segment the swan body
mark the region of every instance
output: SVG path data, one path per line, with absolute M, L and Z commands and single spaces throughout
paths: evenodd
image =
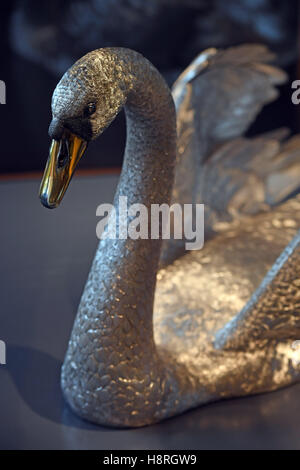
M 48 133 L 54 139 L 40 191 L 41 200 L 46 207 L 56 207 L 62 198 L 87 142 L 99 136 L 124 106 L 126 115 L 127 137 L 123 167 L 114 202 L 118 210 L 119 196 L 127 196 L 129 203 L 158 204 L 174 202 L 205 202 L 208 223 L 205 228 L 208 239 L 202 250 L 183 254 L 183 241 L 105 239 L 101 240 L 82 296 L 62 370 L 62 390 L 67 401 L 77 414 L 96 423 L 113 426 L 140 426 L 156 422 L 212 400 L 269 391 L 300 380 L 300 368 L 294 360 L 293 341 L 300 339 L 300 216 L 300 197 L 285 199 L 299 184 L 299 137 L 284 142 L 282 131 L 252 139 L 241 137 L 262 106 L 276 97 L 276 86 L 284 80 L 283 72 L 266 64 L 271 55 L 263 46 L 242 46 L 222 52 L 210 50 L 199 56 L 176 82 L 173 89 L 173 100 L 169 89 L 156 69 L 137 52 L 119 48 L 100 49 L 84 56 L 65 74 L 53 94 L 52 106 L 53 118 Z M 212 122 L 212 96 L 219 94 L 225 100 Z M 177 138 L 174 100 L 177 112 Z M 216 75 L 222 83 L 216 84 Z

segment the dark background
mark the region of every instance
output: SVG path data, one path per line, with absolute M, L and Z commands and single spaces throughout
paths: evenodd
M 246 42 L 262 42 L 268 44 L 278 55 L 278 63 L 289 73 L 290 81 L 281 88 L 281 97 L 265 109 L 250 129 L 249 135 L 283 126 L 289 126 L 294 134 L 299 130 L 298 109 L 291 102 L 291 81 L 298 78 L 297 70 L 298 2 L 294 0 L 287 2 L 268 0 L 167 0 L 90 0 L 42 1 L 24 0 L 20 1 L 1 2 L 0 11 L 0 30 L 1 58 L 0 79 L 5 81 L 7 89 L 7 105 L 0 105 L 0 173 L 41 171 L 44 167 L 49 146 L 48 127 L 51 118 L 50 105 L 52 92 L 61 75 L 74 61 L 90 50 L 106 46 L 123 46 L 133 48 L 141 52 L 153 62 L 171 84 L 176 77 L 189 63 L 197 53 L 209 46 L 225 47 Z M 80 163 L 81 167 L 97 168 L 104 167 L 117 167 L 121 166 L 125 134 L 124 117 L 122 113 L 96 144 L 91 144 L 88 155 Z

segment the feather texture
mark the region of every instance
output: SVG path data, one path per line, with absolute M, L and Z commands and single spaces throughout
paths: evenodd
M 245 44 L 222 51 L 209 49 L 198 56 L 180 76 L 173 86 L 173 96 L 177 110 L 178 152 L 175 179 L 172 198 L 173 203 L 205 203 L 205 225 L 206 238 L 223 229 L 244 215 L 253 214 L 281 202 L 290 194 L 297 189 L 298 183 L 296 176 L 300 171 L 300 137 L 296 136 L 289 140 L 283 141 L 289 131 L 281 130 L 252 139 L 242 137 L 264 106 L 277 98 L 278 92 L 277 87 L 286 81 L 286 74 L 280 69 L 269 64 L 275 57 L 264 45 L 249 45 Z M 166 264 L 184 253 L 185 240 L 172 240 L 165 241 L 162 256 L 162 263 Z

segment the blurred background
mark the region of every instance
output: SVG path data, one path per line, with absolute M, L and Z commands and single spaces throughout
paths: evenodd
M 132 48 L 144 54 L 159 70 L 171 85 L 178 75 L 201 50 L 211 46 L 226 47 L 246 42 L 267 44 L 277 55 L 277 63 L 287 71 L 291 80 L 281 88 L 281 96 L 276 102 L 267 106 L 249 130 L 249 134 L 267 131 L 282 126 L 288 126 L 294 133 L 299 131 L 298 107 L 291 104 L 291 82 L 299 77 L 298 55 L 298 0 L 264 0 L 63 0 L 41 1 L 31 0 L 1 1 L 0 12 L 0 79 L 5 81 L 7 90 L 6 105 L 0 105 L 1 146 L 0 163 L 0 173 L 28 173 L 42 170 L 46 162 L 49 144 L 48 128 L 51 118 L 50 106 L 52 93 L 59 78 L 72 63 L 90 50 L 107 46 L 120 46 Z M 117 168 L 121 167 L 125 134 L 124 117 L 122 113 L 97 142 L 90 145 L 89 153 L 80 163 L 81 168 Z

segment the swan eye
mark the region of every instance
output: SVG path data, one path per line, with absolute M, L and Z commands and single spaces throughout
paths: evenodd
M 84 111 L 84 115 L 86 116 L 90 116 L 95 113 L 96 109 L 96 104 L 94 103 L 89 103 L 86 107 Z

